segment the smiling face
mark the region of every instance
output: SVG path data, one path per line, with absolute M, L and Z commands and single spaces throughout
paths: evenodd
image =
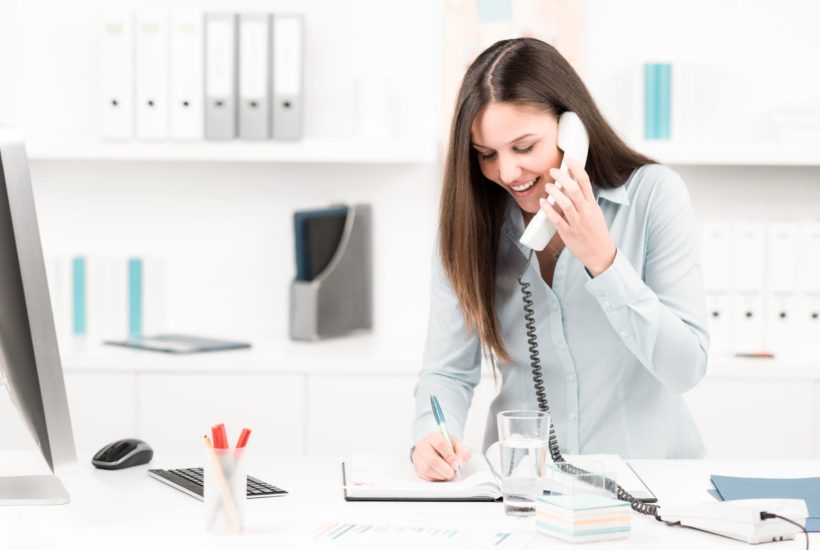
M 563 154 L 557 147 L 558 119 L 553 115 L 531 106 L 493 102 L 486 105 L 475 118 L 471 127 L 471 146 L 476 150 L 481 171 L 486 178 L 503 187 L 515 200 L 524 213 L 526 221 L 539 210 L 539 199 L 548 197 L 544 185 L 555 180 L 549 176 L 549 169 L 559 167 Z

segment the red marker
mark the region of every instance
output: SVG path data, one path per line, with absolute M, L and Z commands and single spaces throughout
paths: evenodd
M 236 446 L 237 449 L 245 447 L 250 436 L 251 430 L 247 428 L 243 428 L 242 430 Z
M 212 427 L 213 444 L 214 448 L 219 449 L 228 449 L 227 437 L 225 428 L 224 424 L 220 423 Z

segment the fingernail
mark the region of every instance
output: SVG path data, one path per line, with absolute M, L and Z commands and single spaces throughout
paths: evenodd
M 545 203 L 545 199 L 543 198 L 539 198 L 539 204 L 542 208 L 543 207 Z

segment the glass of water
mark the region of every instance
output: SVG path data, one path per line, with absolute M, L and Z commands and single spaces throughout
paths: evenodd
M 548 442 L 550 426 L 550 415 L 540 411 L 515 410 L 499 412 L 497 416 L 501 461 L 502 493 L 506 515 L 527 517 L 535 514 L 535 499 L 542 495 L 544 478 L 548 464 Z

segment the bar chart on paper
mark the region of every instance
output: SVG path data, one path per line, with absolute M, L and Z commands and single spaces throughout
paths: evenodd
M 398 524 L 382 522 L 373 523 L 332 521 L 322 525 L 315 530 L 312 535 L 313 540 L 323 546 L 350 548 L 383 548 L 410 547 L 417 548 L 431 545 L 436 548 L 462 548 L 467 549 L 488 548 L 497 548 L 507 550 L 524 548 L 536 535 L 534 531 L 516 531 L 504 529 L 494 529 L 472 525 L 448 525 L 429 522 L 405 522 Z

